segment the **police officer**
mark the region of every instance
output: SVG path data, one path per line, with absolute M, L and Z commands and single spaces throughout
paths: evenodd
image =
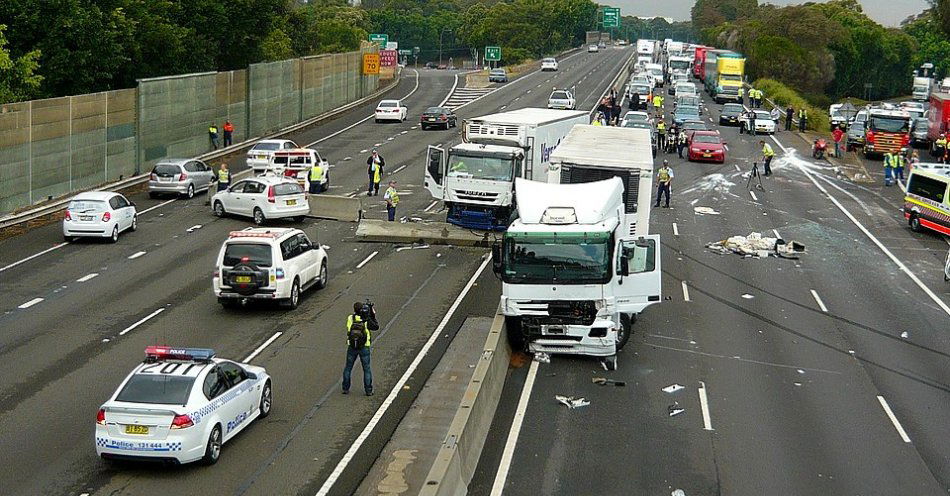
M 807 123 L 807 111 L 804 107 L 799 110 L 798 116 L 799 120 L 799 126 L 800 132 L 805 132 Z
M 737 91 L 738 93 L 739 104 L 744 105 L 744 98 L 745 90 L 743 86 L 740 86 Z M 751 99 L 751 93 L 750 95 L 750 101 Z
M 901 153 L 895 153 L 892 160 L 893 174 L 895 181 L 899 180 L 903 181 L 905 179 L 904 176 L 905 156 Z
M 324 176 L 324 172 L 321 164 L 318 160 L 312 166 L 310 170 L 308 179 L 309 181 L 309 193 L 314 194 L 320 193 L 322 190 L 322 184 Z
M 217 190 L 222 191 L 228 189 L 230 184 L 231 175 L 228 169 L 227 164 L 222 162 L 218 171 L 218 181 Z
M 763 140 L 760 140 L 760 144 L 763 146 L 762 151 L 764 163 L 764 176 L 771 176 L 771 169 L 770 165 L 772 160 L 775 155 L 774 151 L 770 145 Z
M 376 317 L 375 310 L 371 304 L 356 302 L 353 306 L 353 313 L 346 320 L 347 336 L 347 350 L 345 366 L 343 373 L 342 394 L 349 394 L 352 370 L 357 358 L 359 358 L 363 372 L 364 391 L 367 396 L 373 396 L 373 391 L 370 348 L 372 339 L 372 331 L 380 329 Z
M 368 167 L 367 170 L 369 181 L 367 196 L 378 195 L 379 187 L 383 170 L 385 166 L 385 161 L 382 156 L 378 154 L 378 151 L 374 148 L 372 151 L 371 155 L 366 162 Z
M 657 197 L 654 208 L 660 207 L 660 198 L 665 194 L 666 195 L 664 208 L 669 208 L 671 191 L 671 184 L 673 177 L 673 172 L 669 166 L 667 160 L 664 160 L 663 165 L 657 172 Z
M 664 116 L 661 115 L 659 120 L 656 126 L 657 132 L 658 145 L 659 149 L 665 152 L 667 148 L 666 143 L 666 125 L 663 119 Z
M 884 154 L 884 160 L 883 164 L 884 168 L 884 182 L 885 186 L 891 186 L 892 184 L 893 172 L 892 168 L 894 163 L 894 154 L 889 151 Z
M 218 128 L 215 123 L 211 123 L 208 130 L 209 136 L 210 141 L 212 146 L 215 150 L 219 148 L 218 135 Z
M 387 189 L 384 194 L 384 199 L 387 205 L 388 221 L 394 221 L 395 219 L 396 206 L 399 204 L 399 197 L 396 188 L 396 180 L 391 180 Z

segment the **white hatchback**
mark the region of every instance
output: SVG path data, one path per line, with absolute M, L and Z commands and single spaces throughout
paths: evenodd
M 271 379 L 264 368 L 217 358 L 211 349 L 177 348 L 162 346 L 148 346 L 144 363 L 135 367 L 97 413 L 95 433 L 96 453 L 104 459 L 169 461 L 175 463 L 187 463 L 200 460 L 209 465 L 219 460 L 222 445 L 256 419 L 268 416 L 272 405 L 272 390 Z
M 268 166 L 275 152 L 281 150 L 295 149 L 299 147 L 294 141 L 283 139 L 272 139 L 270 140 L 262 140 L 256 143 L 247 153 L 247 166 L 253 170 L 255 174 L 262 173 Z
M 379 123 L 384 120 L 401 122 L 406 120 L 408 115 L 408 108 L 402 104 L 400 100 L 382 100 L 380 102 L 375 110 L 375 122 Z
M 541 63 L 541 71 L 558 71 L 558 63 L 555 58 L 548 57 L 550 58 L 544 58 Z
M 310 211 L 308 197 L 301 185 L 293 179 L 281 176 L 260 176 L 242 180 L 230 186 L 227 190 L 220 191 L 211 198 L 212 210 L 216 216 L 221 217 L 230 214 L 251 217 L 257 225 L 263 225 L 268 219 L 289 218 L 301 222 Z
M 66 241 L 70 241 L 76 237 L 91 237 L 108 238 L 110 242 L 116 243 L 120 233 L 128 230 L 135 231 L 137 227 L 137 216 L 135 204 L 116 192 L 95 191 L 81 193 L 73 197 L 67 206 L 62 225 L 63 236 Z

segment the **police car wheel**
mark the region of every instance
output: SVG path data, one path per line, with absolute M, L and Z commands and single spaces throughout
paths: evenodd
M 299 279 L 295 278 L 292 285 L 291 289 L 290 296 L 282 302 L 284 307 L 288 309 L 296 309 L 299 303 L 300 289 Z
M 260 226 L 264 224 L 266 220 L 262 211 L 260 208 L 255 208 L 253 212 L 253 219 L 255 224 Z
M 136 231 L 137 229 L 137 215 L 135 216 L 133 216 L 133 220 L 131 225 L 130 227 L 130 231 Z
M 202 463 L 206 465 L 213 465 L 219 460 L 221 451 L 222 441 L 220 425 L 215 425 L 209 437 L 206 447 L 205 453 L 202 459 Z
M 259 409 L 259 418 L 265 418 L 270 414 L 272 405 L 272 392 L 271 383 L 269 380 L 265 383 L 261 398 Z
M 319 277 L 319 281 L 317 284 L 317 289 L 324 289 L 328 282 L 328 276 L 327 263 L 324 261 L 321 266 Z
M 118 240 L 119 234 L 119 230 L 118 225 L 115 225 L 109 240 L 110 243 L 116 243 Z
M 186 194 L 186 197 L 189 199 L 193 198 L 195 193 L 194 186 L 195 185 L 191 184 L 188 187 Z
M 221 201 L 216 201 L 213 208 L 214 215 L 218 217 L 224 217 L 226 214 L 225 210 Z

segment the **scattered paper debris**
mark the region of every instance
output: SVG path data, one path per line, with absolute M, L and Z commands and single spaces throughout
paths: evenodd
M 542 352 L 535 352 L 533 358 L 534 361 L 541 363 L 550 363 L 551 359 L 550 354 Z
M 626 387 L 626 381 L 618 381 L 602 377 L 592 377 L 592 383 L 600 385 L 611 385 L 619 387 Z
M 793 384 L 797 387 L 801 387 L 802 385 L 802 383 L 800 382 L 794 382 Z
M 570 409 L 574 409 L 587 406 L 591 403 L 586 398 L 569 396 L 556 395 L 555 398 L 558 402 L 565 405 Z
M 673 491 L 672 490 L 671 496 L 687 496 L 685 492 L 681 489 L 677 489 Z
M 704 206 L 695 206 L 694 209 L 694 213 L 700 215 L 720 215 L 720 212 L 710 207 Z
M 800 374 L 805 374 L 805 371 L 802 369 L 797 369 L 797 372 Z
M 678 402 L 674 402 L 674 404 L 669 406 L 668 408 L 669 416 L 672 417 L 680 414 L 684 412 L 686 408 L 679 406 Z
M 908 339 L 909 335 L 910 334 L 906 331 L 905 331 L 901 333 L 900 337 L 904 339 Z
M 662 388 L 663 391 L 667 393 L 674 393 L 680 390 L 685 389 L 685 386 L 674 383 L 672 385 Z
M 747 293 L 744 294 L 742 294 L 741 297 L 745 299 L 753 299 L 754 297 L 755 296 Z
M 204 226 L 200 225 L 195 225 L 191 227 L 187 229 L 185 231 L 190 233 L 202 228 Z
M 706 247 L 721 254 L 727 254 L 734 253 L 747 257 L 766 258 L 770 256 L 792 259 L 798 259 L 798 255 L 806 253 L 805 245 L 795 241 L 787 242 L 780 238 L 766 237 L 757 232 L 753 232 L 746 236 L 734 236 L 716 242 L 708 243 Z

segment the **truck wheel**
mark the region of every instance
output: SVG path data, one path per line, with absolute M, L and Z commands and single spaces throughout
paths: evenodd
M 508 341 L 511 347 L 513 352 L 526 351 L 527 349 L 527 341 L 524 334 L 520 319 L 515 317 L 505 317 L 505 323 Z
M 911 214 L 911 215 L 908 221 L 910 228 L 915 232 L 922 232 L 923 229 L 920 223 L 919 217 L 915 214 Z
M 620 321 L 621 319 L 621 328 L 618 332 L 616 348 L 618 352 L 626 345 L 633 332 L 632 325 L 632 320 L 627 314 L 621 314 Z

